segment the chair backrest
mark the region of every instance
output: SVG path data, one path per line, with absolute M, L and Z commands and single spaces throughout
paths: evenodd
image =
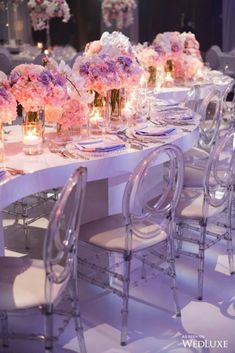
M 198 104 L 200 97 L 200 85 L 196 85 L 196 84 L 192 86 L 188 92 L 183 102 L 182 102 L 184 106 L 185 106 L 193 110 L 193 111 L 197 111 Z
M 218 69 L 220 66 L 220 56 L 222 55 L 222 51 L 221 50 L 217 45 L 213 45 L 206 53 L 205 59 L 206 57 L 206 62 L 208 62 L 209 63 L 211 68 L 214 69 Z
M 79 167 L 70 177 L 61 192 L 60 196 L 50 214 L 49 222 L 44 242 L 43 256 L 46 274 L 45 295 L 48 303 L 50 301 L 53 285 L 54 284 L 60 284 L 70 279 L 74 274 L 77 255 L 77 243 L 79 232 L 80 223 L 83 204 L 87 177 L 87 170 L 83 167 Z
M 9 53 L 8 55 L 5 51 L 1 50 L 0 51 L 0 70 L 4 72 L 4 73 L 8 75 L 11 71 L 13 68 L 13 66 L 12 61 Z
M 235 178 L 234 180 L 235 172 L 235 130 L 233 127 L 230 131 L 217 142 L 211 152 L 206 168 L 203 182 L 204 184 L 205 201 L 204 207 L 208 207 L 209 204 L 215 207 L 220 207 L 227 201 L 232 186 L 235 185 Z
M 123 200 L 123 214 L 125 218 L 127 227 L 139 238 L 147 239 L 156 236 L 161 229 L 156 223 L 156 219 L 165 224 L 169 223 L 174 217 L 175 208 L 179 199 L 183 182 L 184 165 L 183 158 L 183 154 L 179 147 L 170 144 L 166 144 L 155 149 L 142 161 L 138 165 L 133 173 L 130 177 L 125 189 Z M 142 230 L 143 223 L 148 227 Z M 163 168 L 162 163 L 167 162 Z M 164 175 L 160 172 L 164 169 Z
M 223 118 L 225 118 L 227 117 L 230 121 L 234 123 L 235 109 L 235 87 L 234 82 L 231 82 L 231 84 L 227 86 L 225 90 L 224 89 L 223 100 L 223 104 L 222 108 L 223 112 Z
M 215 89 L 208 94 L 203 100 L 198 109 L 198 112 L 201 117 L 200 124 L 199 129 L 200 127 L 200 138 L 198 143 L 199 147 L 205 150 L 209 151 L 214 144 L 217 137 L 221 121 L 222 111 L 222 105 L 223 97 L 221 96 L 221 92 Z

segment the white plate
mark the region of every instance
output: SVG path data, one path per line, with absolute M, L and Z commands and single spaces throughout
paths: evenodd
M 74 158 L 78 158 L 80 157 L 84 159 L 96 158 L 100 158 L 106 156 L 114 155 L 122 153 L 126 150 L 126 146 L 124 142 L 121 141 L 113 136 L 111 136 L 107 138 L 96 138 L 92 139 L 80 140 L 73 141 L 73 142 L 66 145 L 66 149 L 70 154 L 74 156 Z M 120 148 L 114 150 L 100 151 L 96 151 L 95 149 L 98 148 L 104 148 L 107 144 L 107 148 L 112 146 L 115 145 L 120 145 Z M 94 148 L 94 151 L 90 151 L 89 149 L 93 149 Z M 84 146 L 84 150 L 83 148 L 79 146 Z
M 156 135 L 142 135 L 136 134 L 136 132 L 137 130 L 141 130 L 149 126 L 150 130 L 152 126 L 154 132 L 155 131 L 158 129 L 158 127 L 157 127 L 153 125 L 146 125 L 145 123 L 145 125 L 138 127 L 138 129 L 135 127 L 136 128 L 131 128 L 126 131 L 127 135 L 132 138 L 134 137 L 136 139 L 142 142 L 147 142 L 145 143 L 151 142 L 149 143 L 163 142 L 167 140 L 171 137 L 177 133 L 178 133 L 178 129 L 174 128 L 176 129 L 170 133 L 169 134 L 160 136 Z M 159 126 L 159 130 L 160 131 L 161 131 L 165 129 L 169 129 L 171 127 L 165 127 Z

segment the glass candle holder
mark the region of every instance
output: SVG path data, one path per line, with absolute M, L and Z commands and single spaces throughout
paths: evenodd
M 26 155 L 35 155 L 42 154 L 43 150 L 43 126 L 41 122 L 25 122 L 22 124 L 23 142 L 23 150 Z

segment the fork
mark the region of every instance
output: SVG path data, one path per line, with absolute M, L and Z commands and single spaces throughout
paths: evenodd
M 27 173 L 23 170 L 11 167 L 6 167 L 8 166 L 1 168 L 0 169 L 3 171 L 9 172 L 12 175 L 24 175 Z
M 126 133 L 125 130 L 122 130 L 117 132 L 117 136 L 125 142 L 130 142 L 131 144 L 134 143 L 135 145 L 139 145 L 143 147 L 148 147 L 148 144 L 144 143 L 133 137 L 129 137 Z

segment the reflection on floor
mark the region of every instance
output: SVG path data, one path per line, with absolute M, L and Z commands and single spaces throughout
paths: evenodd
M 205 278 L 205 293 L 203 302 L 197 302 L 196 297 L 196 279 L 195 260 L 182 258 L 177 259 L 177 274 L 180 302 L 182 310 L 182 318 L 175 318 L 173 311 L 172 298 L 169 286 L 169 279 L 161 276 L 132 290 L 129 311 L 129 344 L 125 347 L 119 346 L 120 332 L 120 299 L 114 295 L 82 282 L 80 284 L 80 293 L 86 340 L 88 353 L 219 353 L 223 352 L 230 353 L 235 353 L 235 277 L 228 276 L 227 267 L 227 260 L 224 243 L 221 243 L 207 252 Z M 10 219 L 5 219 L 5 225 L 7 226 L 5 238 L 8 251 L 17 251 L 25 253 L 23 232 L 21 228 L 15 226 Z M 55 353 L 70 352 L 79 352 L 71 321 L 55 346 Z M 44 229 L 48 221 L 44 219 L 34 224 L 31 228 L 30 236 L 31 248 L 30 253 L 35 257 L 39 257 L 41 253 Z M 12 330 L 16 331 L 20 328 L 22 330 L 40 330 L 41 324 L 40 315 L 35 314 L 34 316 L 12 317 L 10 324 Z M 12 340 L 9 352 L 14 353 L 38 353 L 43 351 L 43 346 L 40 342 L 30 341 L 18 341 Z M 59 326 L 61 318 L 57 316 L 56 320 Z

